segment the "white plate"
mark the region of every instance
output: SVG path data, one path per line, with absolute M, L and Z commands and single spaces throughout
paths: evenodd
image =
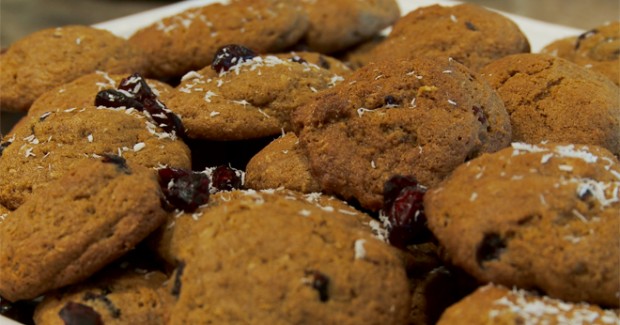
M 214 0 L 188 0 L 159 8 L 124 17 L 100 23 L 94 25 L 94 27 L 105 29 L 123 37 L 129 37 L 140 28 L 145 27 L 162 18 L 182 11 L 189 8 L 201 6 L 220 1 Z M 582 30 L 573 28 L 544 22 L 516 15 L 501 12 L 517 23 L 528 38 L 531 46 L 532 52 L 537 52 L 548 43 L 559 38 L 581 34 Z M 453 5 L 459 3 L 455 1 L 408 0 L 397 0 L 402 10 L 403 14 L 407 13 L 417 8 L 434 4 L 449 5 Z M 0 325 L 13 325 L 20 324 L 0 315 Z

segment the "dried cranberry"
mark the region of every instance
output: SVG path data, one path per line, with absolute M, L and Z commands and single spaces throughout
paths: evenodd
M 316 270 L 306 270 L 305 275 L 310 278 L 308 283 L 311 287 L 317 291 L 319 295 L 319 299 L 321 302 L 325 302 L 329 300 L 329 294 L 328 292 L 330 280 L 328 276 Z
M 108 288 L 104 288 L 101 293 L 96 293 L 88 291 L 83 295 L 82 300 L 85 301 L 98 301 L 102 302 L 109 312 L 112 318 L 120 318 L 121 314 L 121 310 L 106 296 L 112 291 Z
M 189 213 L 195 211 L 198 207 L 207 203 L 209 198 L 209 179 L 207 175 L 203 173 L 199 173 L 189 170 L 173 168 L 163 168 L 158 170 L 159 178 L 159 183 L 162 190 L 167 201 L 175 207 Z
M 216 72 L 220 73 L 229 70 L 233 66 L 244 61 L 250 60 L 258 55 L 252 50 L 248 48 L 241 45 L 231 44 L 220 47 L 216 52 L 213 60 L 211 66 Z
M 213 170 L 211 178 L 212 186 L 219 191 L 229 191 L 235 189 L 240 189 L 242 186 L 242 180 L 237 173 L 238 171 L 228 166 L 224 165 L 220 165 Z
M 414 177 L 397 175 L 393 177 L 384 184 L 384 206 L 383 210 L 387 215 L 389 223 L 388 231 L 389 233 L 388 238 L 390 243 L 397 247 L 403 248 L 410 245 L 427 241 L 431 238 L 431 234 L 426 225 L 426 217 L 424 213 L 423 200 L 426 192 L 426 188 L 420 185 Z
M 101 156 L 104 157 L 100 160 L 105 163 L 108 163 L 115 164 L 120 171 L 126 174 L 131 174 L 131 171 L 127 164 L 126 160 L 122 157 L 117 155 L 107 154 L 105 154 Z
M 103 90 L 97 93 L 95 100 L 95 106 L 101 106 L 117 108 L 122 107 L 130 108 L 134 108 L 138 110 L 143 110 L 143 105 L 138 101 L 125 92 L 123 92 L 113 89 L 106 89 L 108 90 Z
M 596 29 L 591 29 L 593 30 L 589 30 L 579 35 L 576 42 L 575 43 L 575 50 L 578 50 L 580 47 L 582 41 L 600 32 Z
M 104 324 L 100 314 L 96 312 L 93 308 L 79 303 L 69 302 L 60 310 L 59 314 L 60 318 L 64 321 L 65 325 L 102 325 Z
M 398 106 L 400 103 L 395 97 L 391 95 L 388 95 L 384 97 L 384 102 L 385 106 L 390 107 Z
M 182 260 L 178 265 L 175 273 L 173 286 L 171 290 L 171 294 L 177 298 L 180 294 L 182 285 L 181 278 L 184 271 L 185 265 L 185 264 Z
M 472 22 L 468 21 L 466 21 L 465 24 L 466 28 L 472 31 L 477 31 L 478 29 Z

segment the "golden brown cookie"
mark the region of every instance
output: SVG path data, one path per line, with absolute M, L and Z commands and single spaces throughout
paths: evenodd
M 99 70 L 111 73 L 127 73 L 142 72 L 144 65 L 143 58 L 140 51 L 124 39 L 118 37 L 107 31 L 79 25 L 40 30 L 18 41 L 10 46 L 6 53 L 0 56 L 0 87 L 2 91 L 0 95 L 1 109 L 8 111 L 27 111 L 34 100 L 43 93 L 79 77 Z
M 566 59 L 584 67 L 600 73 L 604 75 L 614 83 L 620 86 L 620 21 L 614 21 L 587 31 L 578 36 L 555 41 L 545 47 L 541 52 L 560 57 Z
M 161 272 L 138 269 L 128 269 L 121 273 L 117 271 L 112 274 L 101 274 L 91 279 L 86 283 L 59 290 L 46 295 L 44 299 L 36 308 L 34 318 L 36 324 L 60 325 L 71 324 L 79 320 L 90 320 L 94 325 L 99 321 L 103 324 L 113 325 L 132 324 L 146 324 L 161 325 L 166 324 L 165 317 L 165 300 L 160 296 L 159 291 L 167 277 Z
M 46 92 L 34 101 L 28 112 L 32 116 L 38 117 L 47 112 L 62 108 L 62 110 L 77 107 L 84 107 L 94 105 L 96 96 L 99 91 L 107 89 L 116 89 L 121 81 L 130 75 L 111 74 L 101 71 L 96 72 L 83 76 Z M 147 80 L 148 84 L 156 95 L 165 103 L 166 97 L 171 92 L 173 88 L 167 84 L 154 80 Z
M 158 79 L 182 76 L 189 71 L 201 69 L 210 64 L 218 48 L 231 43 L 241 44 L 261 53 L 271 53 L 283 50 L 298 41 L 306 31 L 308 24 L 306 14 L 296 1 L 268 0 L 237 0 L 226 4 L 214 3 L 198 8 L 193 8 L 166 18 L 138 31 L 128 41 L 144 51 L 150 68 L 149 75 Z
M 411 12 L 397 21 L 387 39 L 376 47 L 370 54 L 373 61 L 386 59 L 392 61 L 413 58 L 421 56 L 442 57 L 450 57 L 476 71 L 491 61 L 510 54 L 527 52 L 531 50 L 526 37 L 515 23 L 507 17 L 474 4 L 462 4 L 453 6 L 444 6 L 436 5 L 419 8 Z
M 300 149 L 298 144 L 299 140 L 294 133 L 290 132 L 272 142 L 254 156 L 248 163 L 246 167 L 246 187 L 254 189 L 265 189 L 282 187 L 304 193 L 319 192 L 320 188 L 318 183 L 310 173 L 308 160 L 304 152 Z
M 428 225 L 444 248 L 449 261 L 462 268 L 483 283 L 489 282 L 526 289 L 539 290 L 552 297 L 572 302 L 584 302 L 617 308 L 619 303 L 620 285 L 620 239 L 618 232 L 620 224 L 620 162 L 608 151 L 602 147 L 566 144 L 530 144 L 514 143 L 509 147 L 496 153 L 483 155 L 457 168 L 443 183 L 427 192 L 424 201 Z
M 124 159 L 118 156 L 105 156 L 98 159 L 86 159 L 75 165 L 60 178 L 35 191 L 27 201 L 0 223 L 0 237 L 2 241 L 0 248 L 0 296 L 12 301 L 35 298 L 48 291 L 84 280 L 132 248 L 165 221 L 167 213 L 161 207 L 161 189 L 153 171 L 135 164 L 127 165 Z
M 563 142 L 598 145 L 606 148 L 616 154 L 620 154 L 620 88 L 605 78 L 564 59 L 542 54 L 516 54 L 494 61 L 481 70 L 481 74 L 499 94 L 510 116 L 513 133 L 512 141 L 538 143 L 542 141 Z
M 309 62 L 302 62 L 270 55 L 266 55 L 238 61 L 226 71 L 218 72 L 210 66 L 196 72 L 190 72 L 184 76 L 181 83 L 171 95 L 167 102 L 168 107 L 182 118 L 190 138 L 213 140 L 236 140 L 251 139 L 276 135 L 291 129 L 290 116 L 295 109 L 311 101 L 318 92 L 331 87 L 343 80 L 343 77 Z
M 170 323 L 215 324 L 252 323 L 256 324 L 299 323 L 318 324 L 405 324 L 409 306 L 407 280 L 403 264 L 394 248 L 375 238 L 369 229 L 360 219 L 371 220 L 356 211 L 357 217 L 331 206 L 324 206 L 285 192 L 230 192 L 230 201 L 204 210 L 194 227 L 199 230 L 192 243 L 188 242 L 179 254 L 180 263 L 167 288 L 175 297 L 170 319 Z
M 176 167 L 189 168 L 191 163 L 189 149 L 180 139 L 156 126 L 144 114 L 133 109 L 118 109 L 90 106 L 86 107 L 52 111 L 37 117 L 31 117 L 15 131 L 13 141 L 2 152 L 0 160 L 0 200 L 0 204 L 12 211 L 25 201 L 34 189 L 45 186 L 49 181 L 59 178 L 81 160 L 108 154 L 121 155 L 130 162 L 149 167 L 164 165 Z
M 499 97 L 489 86 L 456 61 L 445 59 L 418 58 L 413 60 L 370 64 L 356 71 L 341 84 L 319 94 L 318 98 L 295 111 L 295 120 L 299 129 L 300 146 L 307 154 L 312 175 L 318 180 L 322 190 L 339 196 L 347 200 L 356 198 L 363 207 L 374 210 L 381 209 L 383 201 L 383 186 L 386 180 L 395 174 L 415 176 L 422 185 L 431 186 L 436 184 L 457 166 L 483 152 L 491 152 L 508 145 L 510 138 L 510 128 L 508 116 Z
M 601 309 L 597 306 L 583 303 L 569 303 L 543 296 L 539 296 L 523 290 L 514 289 L 510 290 L 504 287 L 488 284 L 480 288 L 466 298 L 449 308 L 442 316 L 437 325 L 466 324 L 476 325 L 489 324 L 550 324 L 554 325 L 567 324 L 589 324 L 606 325 L 618 324 L 620 320 L 615 312 Z
M 308 15 L 309 27 L 303 40 L 311 50 L 324 53 L 331 53 L 345 49 L 371 38 L 385 28 L 393 24 L 400 16 L 400 10 L 397 2 L 393 0 L 310 0 L 301 1 Z

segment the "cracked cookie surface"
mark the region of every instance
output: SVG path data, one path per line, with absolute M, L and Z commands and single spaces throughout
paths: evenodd
M 499 94 L 510 116 L 513 134 L 513 141 L 536 143 L 546 141 L 592 144 L 604 147 L 616 154 L 620 154 L 620 88 L 602 76 L 561 58 L 543 54 L 516 54 L 495 61 L 483 68 L 481 74 Z
M 354 72 L 347 80 L 334 88 L 323 91 L 316 100 L 297 110 L 294 116 L 301 147 L 307 154 L 312 175 L 317 179 L 323 191 L 339 196 L 346 200 L 355 199 L 365 208 L 376 210 L 381 208 L 383 201 L 383 185 L 393 174 L 412 175 L 424 186 L 435 185 L 458 165 L 482 152 L 492 152 L 507 146 L 510 140 L 510 126 L 507 114 L 500 99 L 492 89 L 464 66 L 452 60 L 418 58 L 407 61 L 372 63 Z
M 511 287 L 540 290 L 551 297 L 574 302 L 583 301 L 604 306 L 617 307 L 620 289 L 620 238 L 617 233 L 620 228 L 620 163 L 608 150 L 599 147 L 567 144 L 533 144 L 513 143 L 511 147 L 492 154 L 483 155 L 459 167 L 442 183 L 426 193 L 424 204 L 429 226 L 446 251 L 448 259 L 482 282 L 491 282 Z

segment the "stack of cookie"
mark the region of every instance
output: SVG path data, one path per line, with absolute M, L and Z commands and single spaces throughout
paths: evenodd
M 23 112 L 24 117 L 0 139 L 0 297 L 3 315 L 25 315 L 20 322 L 42 324 L 241 324 L 391 324 L 584 323 L 617 324 L 620 301 L 620 93 L 614 73 L 620 66 L 620 32 L 613 23 L 550 45 L 541 53 L 531 53 L 528 39 L 514 22 L 500 14 L 470 4 L 422 7 L 401 17 L 396 0 L 297 1 L 283 0 L 237 0 L 190 9 L 145 27 L 126 40 L 86 26 L 61 27 L 36 33 L 11 46 L 0 58 L 0 100 L 2 110 Z

